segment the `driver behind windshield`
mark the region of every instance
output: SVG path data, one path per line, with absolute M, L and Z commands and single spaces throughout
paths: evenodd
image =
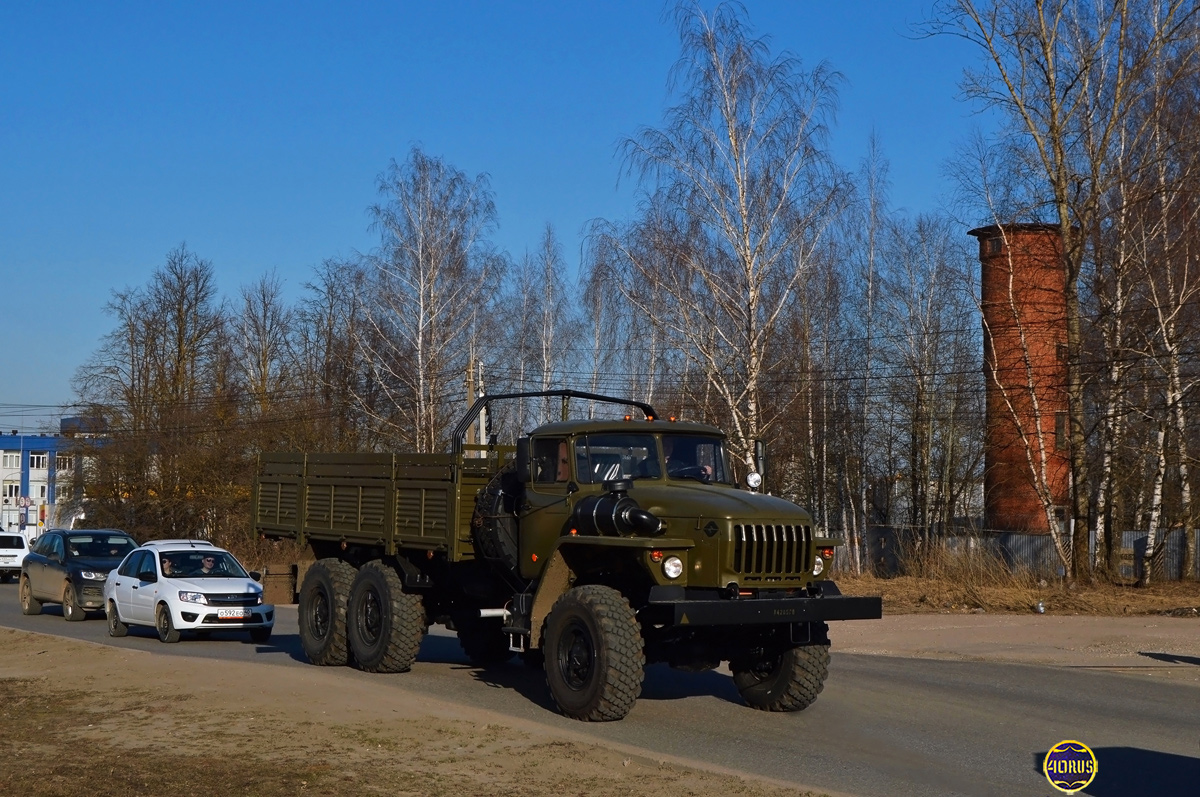
M 679 437 L 671 435 L 663 435 L 662 442 L 668 476 L 685 478 L 690 477 L 708 481 L 713 477 L 713 470 L 711 465 L 700 465 L 697 461 L 697 450 L 695 442 L 685 437 Z

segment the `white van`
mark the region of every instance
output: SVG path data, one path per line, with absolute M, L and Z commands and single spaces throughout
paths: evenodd
M 28 545 L 24 536 L 19 533 L 0 533 L 0 583 L 7 583 L 12 579 L 19 576 L 23 562 L 28 552 Z

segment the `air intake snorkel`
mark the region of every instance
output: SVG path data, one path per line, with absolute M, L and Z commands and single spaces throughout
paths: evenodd
M 605 494 L 587 497 L 579 501 L 574 511 L 572 521 L 577 533 L 614 536 L 653 536 L 662 533 L 663 524 L 657 517 L 640 507 L 628 494 L 633 481 L 622 479 L 604 482 Z

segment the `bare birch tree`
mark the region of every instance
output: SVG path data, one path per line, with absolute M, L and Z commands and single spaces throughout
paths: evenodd
M 749 468 L 753 462 L 753 444 L 778 418 L 764 415 L 762 385 L 773 355 L 773 344 L 781 318 L 794 300 L 811 258 L 844 200 L 843 180 L 825 152 L 826 125 L 835 104 L 838 75 L 823 64 L 806 73 L 794 58 L 771 56 L 765 41 L 754 36 L 737 8 L 723 4 L 709 15 L 690 3 L 675 11 L 683 52 L 672 79 L 681 92 L 680 103 L 667 111 L 664 127 L 643 130 L 623 147 L 630 168 L 653 187 L 653 202 L 667 223 L 655 225 L 657 233 L 667 236 L 650 259 L 640 258 L 623 236 L 599 229 L 624 254 L 622 291 L 634 310 L 661 326 L 721 407 L 730 427 L 732 450 Z M 645 300 L 645 287 L 654 286 L 669 302 L 652 305 Z
M 232 381 L 225 311 L 218 299 L 212 264 L 181 246 L 170 253 L 145 286 L 116 292 L 107 309 L 117 324 L 75 376 L 75 389 L 93 417 L 103 421 L 108 439 L 83 451 L 89 465 L 85 472 L 89 524 L 122 526 L 139 537 L 209 534 L 220 539 L 228 532 L 231 517 L 226 510 L 240 476 L 238 397 Z
M 380 392 L 381 402 L 367 402 L 360 393 L 358 402 L 382 439 L 403 442 L 419 452 L 439 451 L 447 442 L 446 434 L 458 415 L 450 409 L 462 403 L 461 381 L 466 371 L 470 335 L 479 333 L 475 314 L 490 297 L 489 288 L 500 267 L 486 238 L 497 220 L 493 199 L 485 175 L 473 178 L 415 147 L 402 165 L 394 161 L 379 179 L 380 202 L 371 208 L 374 229 L 381 235 L 380 247 L 366 259 L 367 277 L 358 300 L 364 314 L 357 344 L 367 365 L 370 386 Z
M 293 310 L 284 304 L 282 296 L 283 283 L 274 271 L 240 289 L 240 309 L 232 318 L 233 363 L 244 385 L 253 415 L 260 419 L 268 419 L 277 404 L 290 398 L 286 393 L 292 386 L 290 367 L 293 360 L 290 350 Z

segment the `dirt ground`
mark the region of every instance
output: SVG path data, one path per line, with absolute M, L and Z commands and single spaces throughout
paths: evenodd
M 0 761 L 0 794 L 75 797 L 83 792 L 98 797 L 206 795 L 387 795 L 397 797 L 511 797 L 668 795 L 690 797 L 798 797 L 812 793 L 612 747 L 602 747 L 539 725 L 401 692 L 382 696 L 368 685 L 339 680 L 337 691 L 322 692 L 330 674 L 322 668 L 294 668 L 168 656 L 0 628 L 0 718 L 5 754 Z
M 285 795 L 438 795 L 467 796 L 648 795 L 794 797 L 812 793 L 672 759 L 570 737 L 561 730 L 398 691 L 383 698 L 366 684 L 340 680 L 336 693 L 326 690 L 328 671 L 167 656 L 0 628 L 0 722 L 8 753 L 0 772 L 0 794 L 55 795 Z M 1200 684 L 1200 618 L 1187 612 L 1141 613 L 1134 616 L 1072 616 L 1068 614 L 996 613 L 959 607 L 903 615 L 886 608 L 884 620 L 840 623 L 832 631 L 835 652 L 1011 662 L 1112 670 L 1138 677 L 1163 677 Z M 1170 595 L 1169 604 L 1192 594 Z
M 992 584 L 982 579 L 941 580 L 908 578 L 874 579 L 841 577 L 837 583 L 848 594 L 884 596 L 884 619 L 839 624 L 833 633 L 834 649 L 842 652 L 965 660 L 984 660 L 1118 671 L 1128 674 L 1200 683 L 1200 585 L 1195 582 L 1166 582 L 1142 588 L 1100 582 L 1084 587 L 1008 578 Z

